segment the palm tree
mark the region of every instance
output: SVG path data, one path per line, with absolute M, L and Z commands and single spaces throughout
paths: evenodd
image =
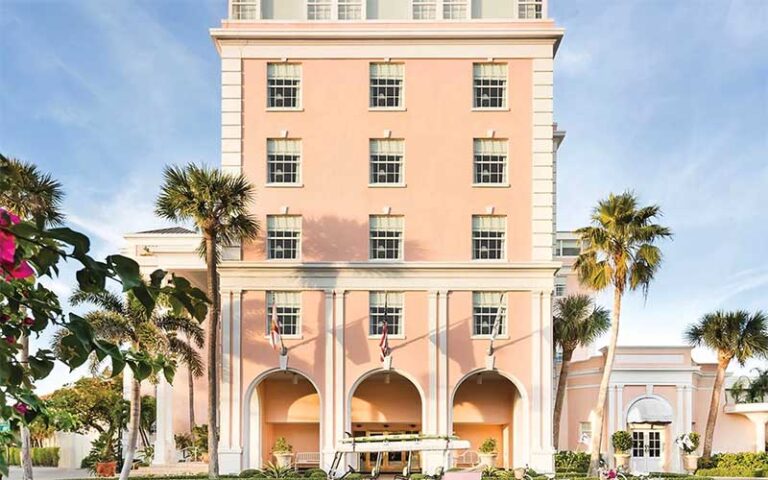
M 204 257 L 207 269 L 207 291 L 212 303 L 208 313 L 208 432 L 209 478 L 218 478 L 218 425 L 217 416 L 218 394 L 218 334 L 221 305 L 217 267 L 220 260 L 219 250 L 221 246 L 233 245 L 256 238 L 260 229 L 257 220 L 247 212 L 254 193 L 254 188 L 243 175 L 228 174 L 215 169 L 190 164 L 184 167 L 166 167 L 161 192 L 156 202 L 156 215 L 175 222 L 192 222 L 203 237 L 200 252 Z
M 553 443 L 556 450 L 558 448 L 561 418 L 571 357 L 576 348 L 590 345 L 609 330 L 610 326 L 609 312 L 602 307 L 594 305 L 592 298 L 584 294 L 575 294 L 559 299 L 555 302 L 554 329 L 553 336 L 555 344 L 562 349 L 562 362 L 557 386 L 553 420 L 554 427 L 553 434 Z
M 176 316 L 171 312 L 162 312 L 159 307 L 149 315 L 139 301 L 130 293 L 123 298 L 109 291 L 93 292 L 76 291 L 70 298 L 70 303 L 74 306 L 89 304 L 98 308 L 88 313 L 84 317 L 92 327 L 95 338 L 119 344 L 129 344 L 135 352 L 164 353 L 187 362 L 201 364 L 200 356 L 195 347 L 177 337 L 179 333 L 195 338 L 202 338 L 204 334 L 199 324 L 183 316 Z M 130 472 L 136 451 L 141 415 L 141 381 L 134 376 L 131 387 L 130 410 L 130 419 L 128 429 L 128 437 L 123 467 L 120 476 L 120 480 L 126 480 Z
M 698 347 L 705 346 L 715 351 L 718 357 L 717 370 L 712 392 L 703 446 L 702 456 L 708 459 L 711 455 L 713 438 L 726 370 L 734 358 L 742 367 L 749 358 L 768 357 L 768 318 L 764 312 L 758 311 L 751 314 L 747 311 L 739 310 L 733 312 L 718 311 L 704 315 L 699 321 L 689 326 L 684 334 L 685 338 L 690 345 Z
M 599 291 L 613 287 L 613 303 L 610 339 L 593 419 L 593 433 L 591 444 L 590 476 L 596 475 L 599 465 L 607 391 L 614 361 L 620 321 L 622 299 L 625 293 L 640 288 L 646 296 L 649 286 L 662 262 L 662 254 L 655 242 L 672 236 L 670 229 L 653 222 L 661 215 L 660 208 L 655 205 L 639 207 L 637 198 L 631 191 L 619 195 L 611 194 L 605 199 L 599 201 L 591 216 L 592 225 L 576 230 L 582 245 L 582 250 L 574 265 L 582 284 L 594 291 Z
M 13 158 L 8 158 L 0 153 L 0 167 L 10 178 L 10 184 L 14 187 L 0 191 L 0 205 L 25 220 L 33 221 L 39 226 L 57 225 L 63 221 L 64 216 L 61 210 L 61 202 L 63 198 L 62 185 L 48 174 L 39 171 L 35 165 Z M 21 453 L 22 475 L 23 480 L 32 480 L 33 476 L 31 452 L 30 433 L 27 425 L 21 425 Z M 22 365 L 27 365 L 29 356 L 29 336 L 22 336 L 20 340 L 22 347 L 20 361 Z

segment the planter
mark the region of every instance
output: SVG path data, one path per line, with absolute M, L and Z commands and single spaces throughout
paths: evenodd
M 617 469 L 621 469 L 624 471 L 629 471 L 630 456 L 629 454 L 621 453 L 614 454 L 615 466 Z
M 203 463 L 208 463 L 209 461 L 209 455 L 207 452 L 200 454 L 200 458 Z
M 683 466 L 687 473 L 693 474 L 697 470 L 698 466 L 698 461 L 701 456 L 691 454 L 687 454 L 683 456 Z
M 525 476 L 526 469 L 524 468 L 515 468 L 513 471 L 516 480 L 522 480 Z
M 285 453 L 272 453 L 276 460 L 276 465 L 281 468 L 287 468 L 291 467 L 293 455 L 292 453 L 287 452 Z
M 479 453 L 480 466 L 485 467 L 494 468 L 496 463 L 497 453 Z
M 117 461 L 111 461 L 109 462 L 98 462 L 95 469 L 98 477 L 113 477 L 116 475 Z

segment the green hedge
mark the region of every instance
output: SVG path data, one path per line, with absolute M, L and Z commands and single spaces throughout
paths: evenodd
M 704 476 L 754 477 L 761 477 L 768 473 L 768 453 L 764 452 L 743 452 L 739 453 L 722 453 L 713 455 L 710 459 L 700 459 L 697 475 Z
M 57 467 L 59 460 L 59 447 L 33 447 L 31 453 L 33 466 Z M 8 450 L 8 456 L 7 456 L 9 465 L 20 465 L 20 452 L 19 448 L 13 447 Z
M 697 470 L 696 475 L 698 477 L 704 476 L 705 477 L 743 477 L 747 478 L 760 477 L 764 477 L 764 471 L 760 469 L 752 470 L 747 468 L 739 467 L 724 468 L 716 467 L 717 468 L 705 469 L 701 469 Z

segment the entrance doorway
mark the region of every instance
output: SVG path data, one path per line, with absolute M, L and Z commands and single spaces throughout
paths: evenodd
M 664 438 L 662 430 L 644 430 L 632 430 L 632 450 L 631 467 L 632 471 L 649 472 L 657 472 L 662 471 L 662 454 L 664 450 Z

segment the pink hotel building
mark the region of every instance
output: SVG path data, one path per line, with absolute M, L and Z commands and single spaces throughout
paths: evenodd
M 456 434 L 476 446 L 487 437 L 498 439 L 500 467 L 529 465 L 539 471 L 553 470 L 552 421 L 553 388 L 552 297 L 578 288 L 567 267 L 576 243 L 566 235 L 555 238 L 556 152 L 564 136 L 553 120 L 553 60 L 564 32 L 547 15 L 547 0 L 229 0 L 229 18 L 210 32 L 221 59 L 221 169 L 246 175 L 259 191 L 252 207 L 264 230 L 256 243 L 226 247 L 220 271 L 223 307 L 220 418 L 220 459 L 224 473 L 259 467 L 271 459 L 271 448 L 277 436 L 287 437 L 299 460 L 328 467 L 338 441 L 345 435 L 415 432 L 438 435 Z M 688 413 L 668 426 L 663 447 L 669 449 L 672 434 L 700 425 L 707 409 L 691 402 L 707 394 L 697 386 L 711 380 L 711 371 L 694 366 L 687 350 L 639 360 L 644 371 L 671 367 L 689 374 L 655 389 L 646 377 L 640 395 L 628 388 L 606 427 L 616 428 L 626 402 L 670 396 L 665 405 Z M 179 228 L 127 235 L 127 248 L 147 271 L 160 266 L 202 282 L 203 264 L 195 252 L 199 236 Z M 578 449 L 595 395 L 600 358 L 584 358 L 571 383 L 561 447 Z M 174 462 L 173 433 L 188 430 L 188 389 L 181 371 L 176 386 L 159 385 L 156 463 Z M 274 304 L 288 355 L 282 356 L 269 346 L 267 324 Z M 474 451 L 448 458 L 424 453 L 419 464 L 427 472 L 446 462 L 473 463 Z M 197 420 L 204 421 L 206 378 L 195 380 Z M 378 342 L 386 316 L 392 358 L 381 362 Z M 402 470 L 406 456 L 392 452 L 384 459 L 384 470 Z M 489 355 L 490 333 L 497 314 L 501 319 L 500 332 Z M 372 459 L 364 455 L 347 459 L 362 469 L 370 468 Z M 673 454 L 663 467 L 677 468 Z

